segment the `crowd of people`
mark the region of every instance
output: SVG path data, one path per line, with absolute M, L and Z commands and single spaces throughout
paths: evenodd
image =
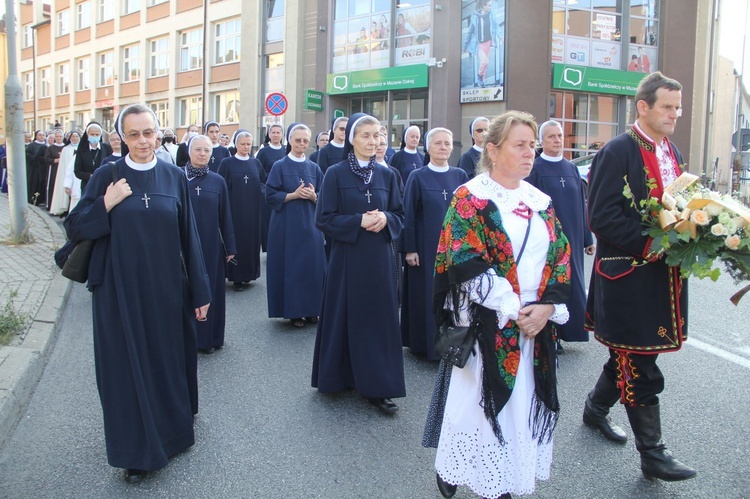
M 337 118 L 316 137 L 304 123 L 271 126 L 253 158 L 254 135 L 240 128 L 230 139 L 215 121 L 191 126 L 179 142 L 173 129 L 160 129 L 152 109 L 137 104 L 122 110 L 111 133 L 92 121 L 82 131 L 37 133 L 26 149 L 30 204 L 45 204 L 51 215 L 64 216 L 69 238 L 96 240 L 87 285 L 92 294 L 97 382 L 103 409 L 109 464 L 125 469 L 126 480 L 136 482 L 194 443 L 193 417 L 197 412 L 197 354 L 211 354 L 225 345 L 226 287 L 241 293 L 262 274 L 261 251 L 266 251 L 268 317 L 288 320 L 291 327 L 317 326 L 310 385 L 325 393 L 353 389 L 383 414 L 394 416 L 399 408 L 395 400 L 406 396 L 403 349 L 426 362 L 437 361 L 435 389 L 427 417 L 422 445 L 437 448 L 435 467 L 438 490 L 450 498 L 460 484 L 487 498 L 533 493 L 536 481 L 549 478 L 554 430 L 560 409 L 556 385 L 557 356 L 564 352 L 561 341 L 588 341 L 590 330 L 611 351 L 601 376 L 584 404 L 583 422 L 614 442 L 625 443 L 628 435 L 607 415 L 617 400 L 626 405 L 645 476 L 677 481 L 695 476 L 695 471 L 675 459 L 662 442 L 658 397 L 664 385 L 655 354 L 679 349 L 686 335 L 686 282 L 657 255 L 647 254 L 637 215 L 619 195 L 626 173 L 635 196 L 644 196 L 678 178 L 681 155 L 667 137 L 673 133 L 681 100 L 681 85 L 657 72 L 644 78 L 636 96 L 638 119 L 633 129 L 611 141 L 597 154 L 591 169 L 588 202 L 577 169 L 563 156 L 563 127 L 553 120 L 539 126 L 529 114 L 512 110 L 494 118 L 478 116 L 469 125 L 472 144 L 452 167 L 453 131 L 439 126 L 423 132 L 416 125 L 405 128 L 398 153 L 389 147 L 387 131 L 376 118 L 362 113 Z M 476 338 L 473 354 L 462 369 L 447 362 L 434 348 L 444 324 L 469 327 Z M 595 255 L 596 263 L 587 296 L 583 254 Z

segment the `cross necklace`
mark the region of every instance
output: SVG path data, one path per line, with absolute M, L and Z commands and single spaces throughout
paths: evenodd
M 150 197 L 148 197 L 147 191 L 154 176 L 155 176 L 154 171 L 155 168 L 151 168 L 148 172 L 148 180 L 144 189 L 137 174 L 134 177 L 138 185 L 143 193 L 143 197 L 141 199 L 144 203 L 146 208 L 149 208 L 149 203 Z

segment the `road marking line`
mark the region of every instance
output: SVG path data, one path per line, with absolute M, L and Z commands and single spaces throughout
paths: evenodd
M 684 344 L 692 346 L 722 358 L 750 370 L 750 359 L 745 358 L 691 337 Z

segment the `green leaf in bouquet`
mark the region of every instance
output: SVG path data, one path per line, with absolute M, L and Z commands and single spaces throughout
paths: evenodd
M 668 265 L 673 266 L 679 266 L 683 277 L 691 275 L 701 278 L 707 277 L 714 259 L 711 255 L 716 255 L 717 251 L 717 243 L 706 239 L 697 239 L 685 244 L 674 244 L 670 247 L 665 260 Z M 694 264 L 699 264 L 696 268 Z

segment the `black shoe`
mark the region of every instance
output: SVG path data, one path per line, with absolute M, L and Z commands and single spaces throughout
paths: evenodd
M 306 324 L 305 320 L 301 318 L 290 319 L 292 326 L 293 326 L 297 328 L 301 328 L 305 326 Z
M 651 406 L 625 406 L 635 438 L 636 447 L 641 456 L 641 469 L 645 478 L 650 479 L 656 478 L 668 481 L 676 481 L 685 480 L 696 476 L 696 471 L 674 458 L 672 454 L 661 439 L 661 425 L 659 404 Z
M 563 347 L 561 340 L 558 339 L 557 342 L 556 347 L 557 355 L 562 355 L 565 353 L 565 349 Z
M 127 482 L 132 484 L 141 482 L 144 479 L 148 472 L 144 470 L 134 469 L 124 469 L 124 477 Z
M 605 438 L 619 444 L 624 444 L 627 440 L 627 435 L 621 427 L 614 423 L 608 415 L 596 415 L 594 410 L 589 408 L 589 399 L 587 399 L 583 413 L 583 423 L 587 426 L 599 430 Z
M 198 349 L 199 352 L 205 354 L 209 355 L 214 353 L 215 350 L 212 346 L 211 348 L 203 349 Z
M 304 319 L 308 322 L 313 324 L 317 324 L 319 320 L 320 319 L 316 316 L 311 316 L 313 317 L 307 317 Z
M 244 289 L 244 288 L 241 282 L 235 282 L 233 286 L 234 291 L 243 291 Z
M 439 474 L 436 473 L 436 477 L 437 485 L 438 489 L 442 496 L 446 498 L 450 498 L 454 496 L 457 490 L 457 485 L 450 484 L 446 482 L 441 478 Z
M 597 429 L 609 440 L 619 444 L 624 444 L 627 440 L 627 434 L 618 425 L 613 422 L 609 416 L 609 409 L 619 400 L 620 394 L 620 390 L 615 383 L 610 380 L 604 372 L 602 372 L 593 390 L 589 393 L 585 402 L 583 414 L 583 423 L 587 426 Z
M 398 410 L 398 406 L 389 398 L 368 398 L 368 400 L 371 404 L 375 406 L 383 413 L 389 415 L 394 415 Z

